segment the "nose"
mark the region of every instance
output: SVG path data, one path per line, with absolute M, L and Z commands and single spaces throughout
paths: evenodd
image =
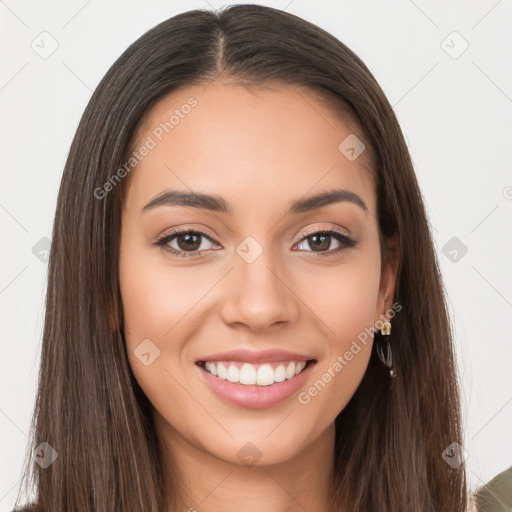
M 300 313 L 299 304 L 300 300 L 293 292 L 293 284 L 287 272 L 283 270 L 283 266 L 277 264 L 270 250 L 264 250 L 256 259 L 251 263 L 236 255 L 234 266 L 225 283 L 224 303 L 221 309 L 223 320 L 228 324 L 243 324 L 255 332 L 267 330 L 275 324 L 284 324 L 296 322 Z

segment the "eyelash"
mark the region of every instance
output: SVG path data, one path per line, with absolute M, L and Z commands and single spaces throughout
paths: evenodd
M 315 254 L 310 255 L 313 258 L 322 258 L 346 252 L 357 244 L 357 242 L 336 229 L 323 229 L 307 232 L 295 245 L 299 244 L 312 235 L 330 235 L 344 245 L 339 248 L 332 250 L 315 253 L 312 251 L 307 251 Z M 213 243 L 215 243 L 213 239 L 201 230 L 184 229 L 186 230 L 176 231 L 170 234 L 164 235 L 151 244 L 159 247 L 177 257 L 198 257 L 202 251 L 189 252 L 174 249 L 167 246 L 168 243 L 177 236 L 185 234 L 192 234 L 201 235 Z

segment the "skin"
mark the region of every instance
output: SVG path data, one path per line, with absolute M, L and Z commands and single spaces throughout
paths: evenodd
M 120 280 L 124 312 L 127 352 L 134 375 L 154 407 L 154 417 L 158 435 L 183 478 L 186 506 L 201 512 L 227 510 L 282 512 L 300 509 L 328 511 L 329 485 L 333 472 L 334 420 L 352 397 L 364 375 L 371 352 L 371 341 L 307 404 L 298 403 L 296 394 L 277 406 L 253 410 L 221 401 L 204 382 L 195 361 L 213 353 L 240 348 L 257 351 L 278 348 L 308 355 L 318 360 L 302 390 L 307 390 L 349 348 L 359 333 L 385 319 L 393 301 L 397 263 L 381 268 L 375 191 L 365 154 L 351 162 L 337 148 L 353 130 L 311 94 L 284 87 L 251 90 L 238 84 L 219 80 L 206 86 L 190 86 L 172 92 L 149 110 L 137 130 L 135 148 L 192 95 L 199 102 L 139 163 L 126 179 L 120 254 Z M 234 216 L 187 206 L 163 205 L 142 213 L 142 207 L 166 188 L 220 195 L 233 206 Z M 151 243 L 174 228 L 202 229 L 213 241 L 203 238 L 195 257 L 176 257 Z M 284 215 L 292 201 L 341 187 L 357 194 L 369 208 L 367 212 L 352 202 L 338 202 L 307 213 Z M 338 228 L 358 243 L 346 251 L 315 259 L 314 241 L 303 235 L 308 229 Z M 264 251 L 250 264 L 235 251 L 248 235 L 254 238 Z M 146 367 L 133 352 L 147 338 L 159 348 L 161 354 Z M 236 454 L 250 441 L 262 455 L 255 466 L 247 466 Z M 184 251 L 188 246 L 177 237 L 167 245 Z M 323 254 L 343 246 L 332 237 Z

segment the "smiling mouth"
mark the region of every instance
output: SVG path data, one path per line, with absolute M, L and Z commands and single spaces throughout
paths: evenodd
M 250 385 L 267 386 L 289 380 L 303 372 L 308 367 L 316 363 L 316 359 L 311 359 L 306 361 L 296 361 L 292 360 L 259 364 L 253 364 L 241 361 L 200 361 L 196 363 L 207 372 L 214 377 L 234 383 L 245 385 Z

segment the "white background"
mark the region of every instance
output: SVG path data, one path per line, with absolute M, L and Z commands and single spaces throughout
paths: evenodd
M 407 0 L 387 1 L 324 1 L 282 0 L 260 3 L 289 11 L 328 30 L 357 53 L 370 69 L 393 105 L 408 142 L 433 227 L 454 325 L 463 389 L 469 476 L 472 487 L 479 486 L 512 465 L 512 344 L 512 151 L 512 37 L 512 1 L 506 0 L 459 2 Z M 47 265 L 31 251 L 45 237 L 50 238 L 59 183 L 71 140 L 90 95 L 108 68 L 127 46 L 154 25 L 175 14 L 197 8 L 217 8 L 232 2 L 200 1 L 163 2 L 76 0 L 34 1 L 0 0 L 0 109 L 1 172 L 0 187 L 0 312 L 1 316 L 0 399 L 0 511 L 11 511 L 18 485 L 34 401 L 40 351 Z M 55 53 L 43 60 L 30 46 L 40 42 L 44 30 L 59 43 Z M 467 247 L 467 253 L 454 263 L 442 250 L 453 236 Z M 452 59 L 463 47 L 463 37 L 469 45 L 464 53 Z

